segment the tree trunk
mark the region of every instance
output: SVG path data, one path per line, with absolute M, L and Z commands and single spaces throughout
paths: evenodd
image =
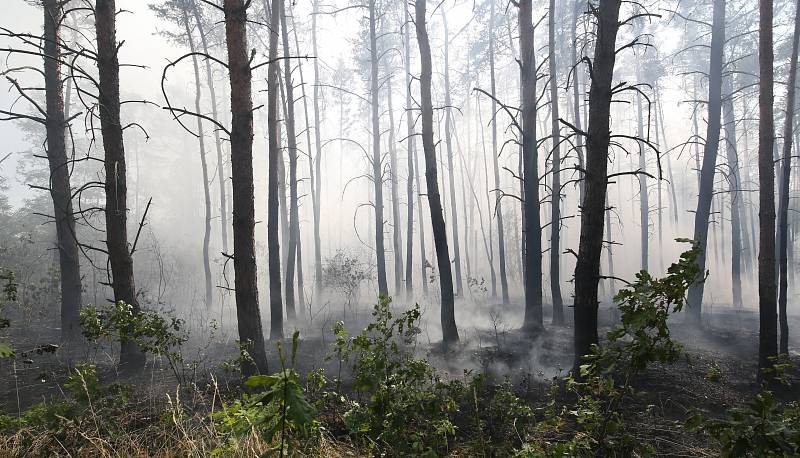
M 410 31 L 410 16 L 408 10 L 408 6 L 404 4 L 404 24 L 402 28 L 404 43 L 404 55 L 406 96 L 405 100 L 406 116 L 406 123 L 407 167 L 408 171 L 407 178 L 407 228 L 406 251 L 406 270 L 405 274 L 406 288 L 406 298 L 411 299 L 413 295 L 413 232 L 414 218 L 413 214 L 414 206 L 414 177 L 416 172 L 415 161 L 416 149 L 415 145 L 414 124 L 411 93 L 411 72 L 410 68 L 411 56 Z M 423 230 L 420 218 L 420 232 L 422 237 Z M 424 274 L 421 282 L 425 283 Z
M 800 3 L 796 1 L 796 7 L 793 38 L 788 83 L 786 113 L 784 123 L 783 146 L 781 168 L 781 177 L 778 216 L 778 229 L 779 265 L 779 309 L 780 337 L 779 350 L 781 354 L 788 354 L 788 324 L 787 311 L 788 289 L 788 252 L 789 248 L 788 227 L 789 195 L 793 131 L 794 123 L 795 87 L 797 76 L 798 46 L 800 39 Z
M 640 270 L 649 270 L 649 195 L 647 186 L 646 175 L 642 173 L 637 175 L 639 187 L 640 219 Z M 641 172 L 646 172 L 646 147 L 642 139 L 645 135 L 642 117 L 642 108 L 641 95 L 637 93 L 637 136 L 641 139 L 637 142 L 639 148 L 638 167 Z M 641 80 L 638 76 L 638 62 L 637 65 L 637 80 Z
M 315 266 L 315 290 L 320 294 L 323 290 L 323 279 L 321 253 L 320 220 L 320 204 L 322 192 L 321 187 L 321 167 L 322 151 L 320 127 L 320 106 L 319 108 L 320 90 L 319 59 L 313 59 L 314 77 L 313 99 L 314 113 L 314 128 L 316 157 L 314 161 L 315 167 L 314 183 L 317 194 L 317 199 L 313 202 L 314 228 Z M 318 56 L 317 35 L 317 17 L 319 10 L 319 0 L 314 0 L 313 4 L 314 12 L 312 15 L 312 45 L 314 56 Z
M 705 273 L 710 210 L 713 196 L 714 179 L 720 134 L 723 48 L 725 39 L 725 0 L 714 0 L 709 74 L 708 123 L 704 150 L 697 209 L 695 213 L 694 235 L 693 240 L 703 250 L 700 254 L 697 261 L 701 271 Z M 697 281 L 690 287 L 688 297 L 688 319 L 695 325 L 701 325 L 702 301 L 705 282 Z
M 283 339 L 283 311 L 281 277 L 281 257 L 279 235 L 280 228 L 279 213 L 279 171 L 282 160 L 280 148 L 279 115 L 279 104 L 278 100 L 280 89 L 278 57 L 278 37 L 280 22 L 281 0 L 271 0 L 268 77 L 268 212 L 268 258 L 270 298 L 270 340 Z
M 49 162 L 50 180 L 49 187 L 54 210 L 60 277 L 61 311 L 61 341 L 70 344 L 80 337 L 79 311 L 82 305 L 82 289 L 79 252 L 72 201 L 69 166 L 66 148 L 66 121 L 61 63 L 61 25 L 65 18 L 62 1 L 54 0 L 44 0 L 44 38 L 43 42 L 46 103 L 47 157 Z
M 444 65 L 445 127 L 444 132 L 447 155 L 447 163 L 449 179 L 449 183 L 451 222 L 453 238 L 452 240 L 454 255 L 455 281 L 456 295 L 460 298 L 463 294 L 461 259 L 459 237 L 459 230 L 454 167 L 453 163 L 452 142 L 452 114 L 451 109 L 452 103 L 450 92 L 449 35 L 445 10 L 443 7 L 441 12 L 444 28 Z
M 293 88 L 290 60 L 285 60 L 284 65 L 284 76 L 285 92 L 287 144 L 288 148 L 289 164 L 289 222 L 287 259 L 285 277 L 286 312 L 289 319 L 296 319 L 294 286 L 297 254 L 297 246 L 299 235 L 299 220 L 297 184 L 297 144 L 295 126 L 295 113 Z M 289 36 L 284 1 L 279 1 L 283 49 L 285 57 L 291 56 L 289 41 Z
M 258 298 L 255 244 L 255 232 L 253 162 L 252 144 L 253 138 L 253 113 L 250 63 L 246 29 L 247 13 L 244 0 L 224 0 L 225 27 L 230 85 L 231 129 L 230 141 L 233 191 L 233 237 L 235 281 L 235 292 L 239 338 L 240 343 L 252 358 L 242 358 L 242 372 L 245 376 L 267 371 L 267 364 Z M 277 32 L 277 23 L 271 29 Z M 276 50 L 277 44 L 270 49 Z M 274 286 L 270 281 L 270 290 Z M 269 96 L 274 96 L 275 90 Z
M 736 138 L 736 131 L 732 100 L 732 91 L 729 81 L 726 85 L 725 95 L 722 104 L 727 160 L 729 172 L 729 186 L 731 202 L 731 245 L 732 251 L 731 268 L 732 305 L 737 308 L 743 308 L 741 270 L 741 254 L 743 250 L 741 220 L 742 209 L 741 182 L 739 175 L 739 165 Z
M 490 85 L 492 99 L 492 154 L 495 190 L 501 189 L 498 158 L 497 137 L 497 104 L 495 100 L 496 95 L 494 27 L 495 17 L 495 0 L 491 0 L 490 16 L 489 43 Z M 498 257 L 501 288 L 503 304 L 509 304 L 509 295 L 506 268 L 505 243 L 502 204 L 502 199 L 497 197 L 495 207 L 498 237 Z
M 375 223 L 374 232 L 376 244 L 375 248 L 377 267 L 378 290 L 380 296 L 388 296 L 388 288 L 385 261 L 384 232 L 384 218 L 381 151 L 380 152 L 379 92 L 378 69 L 379 61 L 377 45 L 376 20 L 377 22 L 376 0 L 369 0 L 369 32 L 370 54 L 370 89 L 372 140 L 372 177 L 374 188 L 374 199 Z
M 441 322 L 444 346 L 457 342 L 459 338 L 454 315 L 454 307 L 453 284 L 446 230 L 438 185 L 436 152 L 433 137 L 433 109 L 431 93 L 432 79 L 432 70 L 431 53 L 426 24 L 426 0 L 417 0 L 415 4 L 415 23 L 421 63 L 420 85 L 423 148 L 425 155 L 427 194 L 430 212 L 440 280 L 441 304 Z
M 576 65 L 573 71 L 573 84 L 572 88 L 573 92 L 573 121 L 578 130 L 582 130 L 582 125 L 580 112 L 581 100 L 581 93 L 580 89 L 581 79 L 581 73 Z M 581 7 L 587 4 L 582 0 L 575 0 L 573 9 L 572 26 L 572 46 L 570 47 L 571 59 L 571 64 L 575 66 L 578 62 L 577 50 L 578 52 L 578 41 L 577 36 L 578 20 Z M 577 134 L 576 139 L 576 151 L 578 162 L 578 167 L 584 170 L 585 166 L 583 140 L 583 136 Z M 579 182 L 579 206 L 584 201 L 585 191 L 585 182 L 582 178 Z
M 138 314 L 140 310 L 136 295 L 132 257 L 128 241 L 127 228 L 127 177 L 122 125 L 120 119 L 120 104 L 118 46 L 116 39 L 116 13 L 115 0 L 97 0 L 95 8 L 99 86 L 99 110 L 104 151 L 106 204 L 105 211 L 107 248 L 111 267 L 112 285 L 115 302 L 121 301 L 132 306 L 134 314 Z M 120 363 L 125 373 L 135 373 L 143 368 L 146 357 L 136 344 L 130 341 L 122 341 Z
M 551 108 L 551 126 L 553 147 L 552 156 L 553 179 L 551 184 L 552 190 L 551 195 L 550 260 L 550 281 L 554 324 L 562 324 L 564 320 L 562 295 L 560 281 L 560 242 L 561 220 L 560 206 L 561 202 L 561 179 L 560 175 L 561 163 L 559 113 L 557 78 L 557 63 L 555 49 L 556 45 L 555 40 L 556 4 L 555 0 L 550 0 L 549 25 L 548 29 L 549 39 L 549 64 Z M 535 117 L 535 105 L 533 108 Z
M 209 253 L 209 247 L 211 232 L 211 203 L 205 145 L 204 140 L 204 129 L 202 119 L 198 117 L 196 118 L 198 134 L 199 149 L 203 183 L 205 216 L 204 221 L 203 256 L 203 261 L 205 281 L 205 305 L 206 309 L 210 309 L 212 305 L 212 294 L 213 288 L 212 284 L 211 265 Z M 193 53 L 192 59 L 195 82 L 195 113 L 201 113 L 201 81 L 197 56 L 193 54 L 196 52 L 190 25 L 188 11 L 184 6 L 182 11 L 184 27 L 191 54 Z
M 487 191 L 486 195 L 487 211 L 488 215 L 491 215 L 492 207 L 488 192 L 489 188 L 489 177 L 488 179 L 489 168 L 487 164 L 485 142 L 482 116 L 480 106 L 480 100 L 476 95 L 476 110 L 478 113 L 478 123 L 481 134 L 481 142 L 482 150 L 484 186 Z M 488 263 L 490 272 L 491 288 L 491 295 L 492 299 L 496 299 L 497 295 L 497 282 L 494 261 L 494 241 L 492 224 L 488 224 Z
M 399 169 L 397 165 L 397 155 L 395 137 L 395 129 L 393 107 L 392 101 L 393 95 L 393 91 L 391 71 L 387 68 L 387 108 L 390 126 L 389 131 L 390 173 L 390 181 L 392 201 L 392 225 L 393 255 L 395 286 L 395 295 L 399 296 L 403 288 L 403 272 L 401 220 L 400 213 L 400 204 L 398 182 Z
M 229 225 L 228 220 L 225 167 L 223 157 L 223 153 L 222 142 L 220 136 L 220 130 L 215 128 L 214 133 L 215 144 L 217 160 L 217 179 L 219 186 L 219 204 L 222 246 L 223 252 L 228 253 L 228 231 Z M 212 118 L 220 122 L 217 109 L 217 101 L 213 76 L 211 65 L 211 60 L 206 58 L 205 63 L 206 85 L 208 86 L 211 103 Z M 203 53 L 208 55 L 209 53 L 207 38 L 201 16 L 200 9 L 195 0 L 190 0 L 192 5 L 192 11 L 198 28 L 198 32 Z
M 524 241 L 525 312 L 523 328 L 526 332 L 536 332 L 542 328 L 542 271 L 541 236 L 538 159 L 536 132 L 536 69 L 534 39 L 534 27 L 532 21 L 532 0 L 520 0 L 519 5 L 519 18 L 522 100 L 522 146 L 524 169 L 525 234 Z
M 427 257 L 427 252 L 425 238 L 425 230 L 421 197 L 421 182 L 419 173 L 420 167 L 419 167 L 417 150 L 414 150 L 414 178 L 417 185 L 417 215 L 420 240 L 420 261 L 423 291 L 423 295 L 427 296 L 428 292 L 428 287 L 427 268 L 428 264 Z
M 607 185 L 608 151 L 610 140 L 610 108 L 612 96 L 612 81 L 616 55 L 616 38 L 619 26 L 620 0 L 607 0 L 597 6 L 597 26 L 594 58 L 592 62 L 593 75 L 589 97 L 589 112 L 586 159 L 586 193 L 582 208 L 580 238 L 575 274 L 574 336 L 575 368 L 580 365 L 582 357 L 591 351 L 591 345 L 598 342 L 597 324 L 599 268 L 603 239 L 603 230 Z
M 774 59 L 773 36 L 773 0 L 759 0 L 759 113 L 759 134 L 758 157 L 759 185 L 759 253 L 758 258 L 759 272 L 758 276 L 759 310 L 759 367 L 758 376 L 759 380 L 773 378 L 763 373 L 763 369 L 773 367 L 772 357 L 776 356 L 778 347 L 776 326 L 777 312 L 775 245 L 775 213 L 773 152 L 774 142 L 774 72 L 773 67 Z

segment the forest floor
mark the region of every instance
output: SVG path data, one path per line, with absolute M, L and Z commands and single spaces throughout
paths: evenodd
M 58 352 L 37 351 L 42 343 L 56 337 L 46 329 L 28 330 L 13 335 L 15 348 L 29 350 L 12 359 L 0 360 L 0 415 L 0 456 L 253 456 L 274 451 L 258 434 L 250 434 L 231 447 L 210 414 L 242 397 L 239 373 L 221 368 L 237 356 L 232 341 L 209 341 L 187 353 L 195 355 L 196 366 L 173 372 L 164 361 L 151 361 L 142 373 L 123 379 L 116 372 L 111 349 L 98 347 L 83 350 L 70 363 Z M 475 412 L 452 416 L 456 431 L 445 446 L 434 449 L 441 456 L 508 456 L 528 441 L 560 442 L 572 436 L 580 427 L 567 421 L 556 430 L 535 427 L 556 411 L 573 408 L 574 396 L 553 393 L 553 386 L 561 386 L 571 364 L 572 327 L 549 327 L 533 339 L 495 321 L 486 326 L 462 330 L 462 344 L 446 351 L 420 334 L 414 353 L 436 369 L 443 379 L 462 379 L 466 385 L 476 374 L 485 374 L 494 389 L 474 394 Z M 690 414 L 698 409 L 721 419 L 730 408 L 743 405 L 760 391 L 756 378 L 758 316 L 755 312 L 718 307 L 714 314 L 705 316 L 703 329 L 696 330 L 683 324 L 680 315 L 669 326 L 674 338 L 683 345 L 683 356 L 672 365 L 653 364 L 633 381 L 622 412 L 627 433 L 638 442 L 649 445 L 657 456 L 720 456 L 719 445 L 705 434 L 688 432 L 684 425 Z M 294 449 L 291 453 L 308 456 L 362 456 L 380 453 L 353 436 L 342 410 L 323 400 L 324 389 L 306 394 L 318 407 L 323 434 L 313 445 Z M 317 369 L 324 368 L 332 391 L 333 380 L 343 380 L 334 392 L 343 398 L 362 399 L 353 387 L 350 364 L 331 356 L 335 336 L 318 328 L 301 332 L 296 367 L 302 379 Z M 82 378 L 77 391 L 69 374 L 76 361 L 90 361 L 96 365 L 98 387 L 89 387 L 94 381 Z M 526 431 L 499 422 L 515 422 L 502 411 L 525 404 L 536 418 Z M 490 398 L 504 382 L 508 382 L 521 403 L 505 406 Z M 781 399 L 800 400 L 800 383 L 778 392 Z M 282 367 L 275 344 L 269 344 L 269 364 L 273 373 Z M 368 322 L 369 313 L 365 311 L 348 327 L 353 335 Z M 790 330 L 800 327 L 800 317 L 791 317 Z M 800 356 L 792 351 L 790 358 L 797 368 Z M 798 373 L 792 368 L 790 378 L 798 380 Z M 799 341 L 792 340 L 789 348 L 798 348 Z M 608 315 L 601 335 L 609 329 Z

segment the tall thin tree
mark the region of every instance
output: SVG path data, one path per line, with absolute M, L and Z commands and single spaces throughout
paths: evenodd
M 791 172 L 793 131 L 798 55 L 798 46 L 800 42 L 800 3 L 796 2 L 794 28 L 787 91 L 786 111 L 784 121 L 783 148 L 781 162 L 781 175 L 778 214 L 778 229 L 777 240 L 779 252 L 779 296 L 778 300 L 780 331 L 779 350 L 781 354 L 788 354 L 788 320 L 787 313 L 788 291 L 788 280 L 789 226 L 788 222 L 789 214 L 789 200 Z
M 619 13 L 621 0 L 606 0 L 593 7 L 597 25 L 589 100 L 589 116 L 586 147 L 586 165 L 585 174 L 586 190 L 582 209 L 579 247 L 575 272 L 574 337 L 574 351 L 576 368 L 580 363 L 582 357 L 590 352 L 592 344 L 598 343 L 597 321 L 600 257 L 602 248 L 607 186 L 608 154 L 610 139 L 610 109 L 612 97 L 612 81 L 617 52 L 616 39 L 619 26 Z
M 439 190 L 435 145 L 433 139 L 433 109 L 431 92 L 432 80 L 432 64 L 430 44 L 426 24 L 426 0 L 415 0 L 415 22 L 417 39 L 419 47 L 421 68 L 420 79 L 420 93 L 423 148 L 425 154 L 427 194 L 430 212 L 439 273 L 441 300 L 441 321 L 443 341 L 446 346 L 459 340 L 454 311 L 453 281 L 447 239 L 447 234 Z
M 267 365 L 258 296 L 255 244 L 255 224 L 252 137 L 253 135 L 252 71 L 247 38 L 247 8 L 250 2 L 243 0 L 225 0 L 223 5 L 230 86 L 231 127 L 230 142 L 233 215 L 233 256 L 235 276 L 235 292 L 239 341 L 251 358 L 242 358 L 241 367 L 243 375 L 249 375 L 266 370 Z M 277 34 L 277 24 L 271 29 Z
M 775 173 L 773 157 L 774 139 L 774 80 L 773 15 L 773 0 L 759 0 L 759 41 L 758 45 L 759 67 L 759 132 L 758 155 L 759 203 L 759 251 L 758 260 L 759 330 L 759 370 L 757 375 L 759 379 L 769 378 L 763 371 L 773 365 L 772 358 L 776 356 L 778 348 L 776 321 L 777 317 L 777 305 L 775 247 L 775 208 L 774 183 Z
M 82 290 L 79 253 L 72 199 L 69 161 L 67 156 L 66 137 L 67 121 L 65 115 L 64 93 L 61 66 L 61 36 L 62 24 L 65 20 L 64 5 L 61 0 L 43 0 L 44 22 L 44 38 L 43 42 L 46 110 L 47 152 L 50 173 L 49 188 L 53 204 L 59 262 L 61 305 L 61 338 L 63 342 L 71 342 L 80 336 L 79 313 L 82 301 Z
M 134 314 L 138 314 L 140 309 L 136 293 L 132 256 L 127 233 L 127 176 L 122 124 L 120 118 L 119 62 L 118 57 L 119 45 L 116 39 L 116 7 L 115 0 L 97 0 L 95 6 L 95 22 L 97 45 L 97 57 L 99 84 L 98 102 L 104 153 L 106 204 L 105 202 L 106 241 L 111 269 L 112 285 L 115 301 L 121 301 L 131 306 Z M 125 372 L 134 373 L 140 370 L 145 364 L 145 355 L 132 340 L 122 340 L 120 363 Z

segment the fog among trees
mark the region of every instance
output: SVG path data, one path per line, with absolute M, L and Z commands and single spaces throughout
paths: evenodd
M 0 23 L 0 297 L 0 455 L 23 456 L 794 456 L 800 453 L 798 299 L 796 237 L 800 232 L 796 99 L 800 6 L 797 1 L 692 0 L 411 1 L 157 0 L 6 0 Z

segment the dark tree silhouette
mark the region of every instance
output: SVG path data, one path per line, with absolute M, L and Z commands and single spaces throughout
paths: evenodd
M 432 65 L 430 44 L 426 24 L 426 0 L 416 0 L 415 5 L 415 23 L 417 39 L 419 45 L 421 66 L 420 81 L 420 95 L 423 149 L 425 156 L 427 193 L 439 274 L 441 297 L 441 322 L 444 346 L 457 342 L 459 337 L 454 314 L 454 306 L 453 283 L 445 223 L 439 190 L 436 153 L 433 138 L 433 109 L 431 92 L 432 80 Z
M 248 0 L 224 0 L 225 27 L 232 115 L 230 138 L 233 192 L 233 233 L 236 307 L 240 344 L 249 354 L 251 358 L 242 358 L 241 367 L 244 376 L 265 371 L 267 364 L 258 298 L 255 246 L 255 225 L 252 145 L 253 137 L 252 72 L 246 30 Z M 271 38 L 277 43 L 277 23 L 273 23 Z M 270 289 L 274 288 L 273 279 L 270 274 Z M 280 290 L 280 279 L 278 275 L 276 287 Z M 271 248 L 269 256 L 274 256 Z M 272 21 L 278 21 L 276 15 Z M 271 293 L 271 301 L 275 299 Z M 277 300 L 281 302 L 279 293 Z

